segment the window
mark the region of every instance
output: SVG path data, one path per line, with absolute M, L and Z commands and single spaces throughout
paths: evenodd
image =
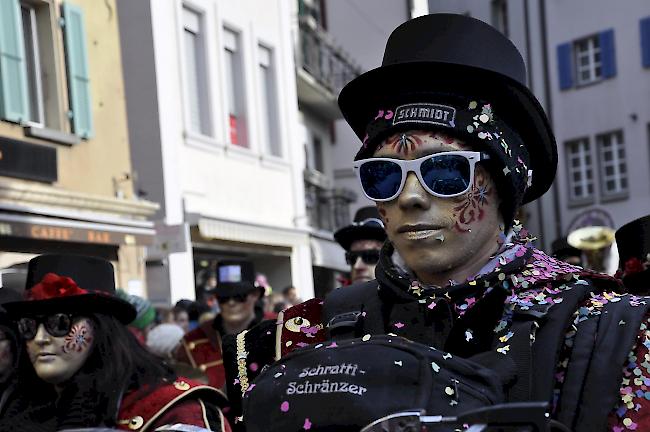
M 573 41 L 564 43 L 557 46 L 558 77 L 561 91 L 574 87 L 589 84 L 616 76 L 616 57 L 614 35 L 614 30 L 610 29 L 599 33 Z
M 41 76 L 39 41 L 37 30 L 36 11 L 32 5 L 25 3 L 21 3 L 22 28 L 26 63 L 29 115 L 28 117 L 30 122 L 36 125 L 43 126 L 45 122 L 44 105 Z
M 491 5 L 492 13 L 492 21 L 495 28 L 502 32 L 505 36 L 509 37 L 508 14 L 507 0 L 493 0 Z
M 583 202 L 592 199 L 594 194 L 592 164 L 589 140 L 586 138 L 566 143 L 566 156 L 568 170 L 569 197 L 571 202 Z
M 279 134 L 279 121 L 277 113 L 278 109 L 276 87 L 275 73 L 272 50 L 261 45 L 258 48 L 259 60 L 260 99 L 261 119 L 261 138 L 267 152 L 271 155 L 281 157 L 282 152 Z
M 322 173 L 324 172 L 323 149 L 322 140 L 318 137 L 313 137 L 313 153 L 314 161 L 313 168 L 317 171 Z
M 625 159 L 625 153 L 622 130 L 610 133 L 601 135 L 597 137 L 598 152 L 600 169 L 601 189 L 603 197 L 617 197 L 626 194 L 628 189 L 628 182 L 627 169 Z
M 240 47 L 240 37 L 238 33 L 228 29 L 224 29 L 224 68 L 226 79 L 226 85 L 229 132 L 229 139 L 232 144 L 244 147 L 248 147 L 246 131 L 244 80 L 244 72 L 242 58 L 242 53 Z
M 186 7 L 183 7 L 183 39 L 185 59 L 188 122 L 190 131 L 204 135 L 212 135 L 210 119 L 210 110 L 208 96 L 207 73 L 205 49 L 205 32 L 203 28 L 203 19 L 202 15 Z
M 601 50 L 598 37 L 594 36 L 580 40 L 575 42 L 575 53 L 576 75 L 578 85 L 587 84 L 596 81 L 602 77 Z
M 650 17 L 646 17 L 640 20 L 640 32 L 642 61 L 642 65 L 645 69 L 650 67 Z

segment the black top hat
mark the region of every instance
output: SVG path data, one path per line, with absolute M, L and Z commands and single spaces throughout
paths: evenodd
M 635 220 L 624 225 L 617 230 L 615 234 L 619 256 L 619 268 L 622 273 L 623 284 L 630 289 L 639 289 L 650 290 L 650 215 Z
M 399 26 L 389 37 L 381 66 L 363 74 L 346 85 L 339 96 L 339 105 L 346 120 L 364 144 L 355 159 L 370 158 L 379 143 L 389 135 L 409 129 L 439 130 L 446 131 L 489 153 L 499 164 L 495 181 L 509 189 L 500 191 L 506 196 L 513 194 L 516 205 L 534 200 L 548 190 L 555 176 L 557 161 L 557 150 L 554 136 L 542 107 L 525 84 L 526 72 L 523 60 L 513 43 L 496 29 L 477 19 L 456 14 L 432 14 L 413 19 Z
M 98 312 L 114 316 L 124 324 L 130 323 L 136 316 L 136 311 L 129 303 L 115 296 L 114 268 L 110 262 L 100 258 L 76 255 L 51 255 L 35 256 L 29 263 L 26 283 L 25 300 L 7 303 L 3 306 L 12 316 L 17 317 L 25 315 L 37 315 L 55 312 L 64 312 L 79 313 Z
M 241 260 L 227 260 L 218 262 L 217 269 L 217 284 L 216 288 L 210 291 L 217 296 L 230 296 L 244 294 L 260 289 L 255 282 L 255 273 L 253 263 L 249 261 Z
M 373 206 L 359 208 L 355 214 L 353 223 L 340 229 L 334 233 L 334 239 L 348 252 L 352 243 L 357 240 L 377 240 L 383 242 L 386 238 L 386 234 L 383 223 L 380 218 L 377 208 Z

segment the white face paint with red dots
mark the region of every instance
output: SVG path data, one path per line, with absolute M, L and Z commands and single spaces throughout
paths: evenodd
M 44 381 L 55 385 L 63 383 L 70 379 L 79 371 L 86 361 L 92 349 L 94 340 L 94 330 L 91 320 L 80 316 L 74 320 L 70 331 L 67 335 L 60 337 L 54 337 L 47 332 L 43 324 L 39 324 L 36 336 L 31 340 L 25 341 L 30 360 L 38 376 Z

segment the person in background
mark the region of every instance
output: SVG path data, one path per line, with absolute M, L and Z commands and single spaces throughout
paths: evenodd
M 139 342 L 144 346 L 146 345 L 147 333 L 155 324 L 156 314 L 156 310 L 148 300 L 138 296 L 132 295 L 121 289 L 118 289 L 116 293 L 118 297 L 130 303 L 135 309 L 137 314 L 135 319 L 129 324 L 128 328 L 134 335 Z
M 296 288 L 292 285 L 290 285 L 285 287 L 282 291 L 282 295 L 283 295 L 285 301 L 290 305 L 294 305 L 298 304 L 302 302 L 302 300 L 298 297 Z
M 19 356 L 24 355 L 18 336 L 18 330 L 15 323 L 2 307 L 0 307 L 0 418 L 3 415 L 5 408 L 15 389 L 15 385 L 17 377 L 17 368 L 19 361 Z M 2 287 L 0 290 L 0 306 L 5 303 L 13 301 L 18 301 L 22 299 L 21 295 L 9 288 Z
M 179 305 L 180 301 L 179 300 L 172 310 L 173 322 L 182 328 L 186 334 L 189 330 L 190 322 L 189 317 L 189 313 L 187 309 L 183 305 Z
M 619 269 L 616 276 L 620 277 L 627 290 L 631 293 L 637 295 L 650 295 L 650 215 L 629 222 L 618 229 L 615 234 L 617 246 L 619 254 Z
M 24 301 L 5 303 L 5 308 L 15 321 L 28 355 L 24 362 L 30 362 L 45 391 L 37 391 L 19 376 L 17 401 L 30 405 L 33 399 L 48 396 L 50 417 L 33 417 L 32 423 L 44 425 L 50 430 L 97 427 L 107 427 L 148 432 L 167 424 L 182 424 L 214 429 L 229 428 L 218 407 L 227 404 L 224 395 L 215 389 L 177 376 L 169 367 L 139 344 L 126 326 L 136 318 L 136 309 L 130 304 L 115 295 L 114 268 L 109 261 L 92 257 L 69 255 L 42 255 L 30 260 Z M 13 415 L 20 404 L 11 404 L 7 415 L 0 420 L 0 430 L 34 430 L 21 418 Z
M 582 251 L 570 245 L 567 241 L 566 236 L 561 238 L 557 239 L 552 243 L 552 256 L 560 260 L 568 263 L 573 265 L 582 266 Z
M 374 206 L 368 206 L 359 209 L 356 213 L 352 224 L 342 228 L 334 233 L 334 238 L 345 251 L 346 264 L 350 265 L 351 283 L 366 282 L 375 279 L 375 268 L 379 259 L 379 253 L 386 238 L 386 233 L 384 229 L 384 224 L 376 207 Z
M 231 334 L 236 334 L 253 326 L 261 321 L 263 311 L 255 306 L 263 294 L 263 288 L 256 285 L 253 264 L 248 261 L 220 261 L 217 266 L 217 285 L 213 293 L 219 303 L 221 313 L 212 321 L 204 323 L 188 333 L 183 338 L 180 346 L 176 351 L 175 356 L 176 360 L 186 363 L 204 372 L 208 377 L 210 385 L 216 388 L 224 387 L 225 379 L 222 357 L 222 337 Z

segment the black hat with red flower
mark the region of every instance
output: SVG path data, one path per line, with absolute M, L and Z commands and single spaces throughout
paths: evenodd
M 615 235 L 619 254 L 619 271 L 622 276 L 623 284 L 632 291 L 645 290 L 650 293 L 650 215 L 637 219 L 624 225 L 616 231 Z
M 29 261 L 25 292 L 23 301 L 11 302 L 3 305 L 10 314 L 15 317 L 46 314 L 56 312 L 83 313 L 91 313 L 96 312 L 114 316 L 124 324 L 130 323 L 136 316 L 136 311 L 132 305 L 116 296 L 114 269 L 112 264 L 106 260 L 94 257 L 75 255 L 60 255 L 50 254 L 36 257 Z

